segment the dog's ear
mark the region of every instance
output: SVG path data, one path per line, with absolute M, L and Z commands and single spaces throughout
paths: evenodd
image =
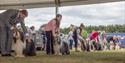
M 18 32 L 16 30 L 16 35 L 18 35 Z
M 16 37 L 13 37 L 14 43 L 16 43 Z
M 0 26 L 0 28 L 0 33 L 2 30 Z
M 24 33 L 23 32 L 19 32 L 21 37 L 20 38 L 23 43 L 25 39 L 24 37 Z

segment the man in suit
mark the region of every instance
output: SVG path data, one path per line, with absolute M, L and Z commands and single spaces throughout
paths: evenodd
M 22 10 L 11 9 L 7 10 L 5 12 L 1 13 L 0 14 L 0 45 L 1 55 L 4 56 L 11 56 L 11 48 L 13 37 L 12 31 L 13 27 L 14 26 L 18 23 L 20 23 L 22 27 L 24 32 L 26 32 L 26 28 L 24 22 L 25 17 L 29 16 L 28 15 L 28 14 L 27 10 Z

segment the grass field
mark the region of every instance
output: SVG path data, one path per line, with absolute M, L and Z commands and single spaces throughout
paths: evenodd
M 8 57 L 0 57 L 0 63 L 125 63 L 125 50 L 123 49 L 124 50 L 112 51 L 105 51 L 91 52 L 71 52 L 71 55 L 65 55 L 61 56 L 55 55 L 46 55 L 45 53 L 41 52 L 37 52 L 37 56 L 31 57 L 20 58 Z

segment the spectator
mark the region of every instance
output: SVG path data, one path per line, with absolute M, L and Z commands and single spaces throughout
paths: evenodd
M 45 24 L 41 26 L 39 30 L 40 30 L 41 37 L 43 41 L 42 42 L 42 49 L 44 52 L 45 48 L 45 45 L 47 40 L 46 39 L 45 26 Z
M 78 40 L 80 41 L 81 45 L 81 50 L 85 51 L 86 49 L 86 45 L 85 44 L 86 42 L 82 35 L 82 33 L 84 29 L 84 27 L 85 27 L 83 23 L 81 23 L 80 26 L 77 31 L 78 35 Z
M 106 50 L 107 48 L 106 44 L 107 44 L 106 38 L 106 34 L 105 31 L 102 31 L 100 34 L 100 38 L 101 50 Z
M 77 50 L 78 44 L 78 36 L 77 29 L 79 28 L 75 27 L 74 26 L 73 37 L 75 49 L 76 52 L 78 52 L 78 48 Z
M 81 24 L 82 28 L 81 34 L 82 38 L 83 36 L 84 42 L 83 46 L 86 51 L 90 51 L 89 48 L 89 42 L 87 40 L 88 36 L 88 32 L 85 30 L 85 26 Z
M 74 31 L 74 28 L 73 27 L 70 28 L 70 32 L 68 33 L 68 39 L 70 43 L 69 43 L 69 48 L 72 50 L 73 41 L 75 41 L 73 40 L 73 31 Z M 71 25 L 72 26 L 72 25 Z

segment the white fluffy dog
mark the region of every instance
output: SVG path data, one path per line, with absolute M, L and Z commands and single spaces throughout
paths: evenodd
M 120 43 L 116 43 L 115 49 L 118 50 L 120 49 Z
M 113 50 L 114 49 L 114 45 L 113 41 L 110 41 L 110 50 Z

